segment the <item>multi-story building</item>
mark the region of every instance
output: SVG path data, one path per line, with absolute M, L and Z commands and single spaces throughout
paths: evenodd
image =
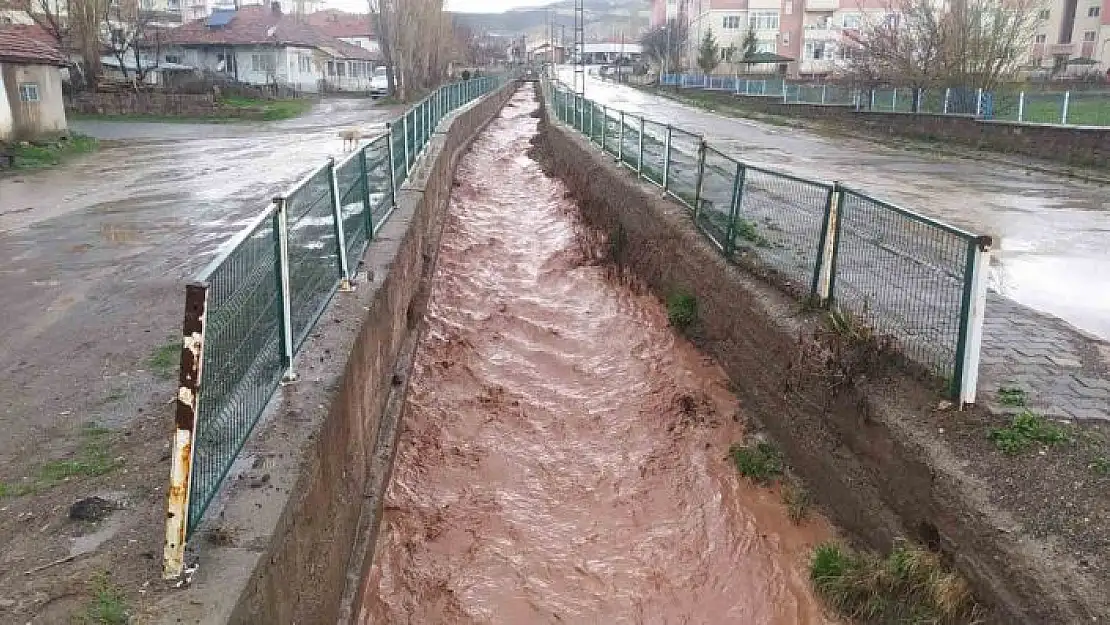
M 1110 0 L 1050 0 L 1043 5 L 1038 14 L 1039 22 L 1032 42 L 1029 65 L 1054 76 L 1076 75 L 1096 71 L 1104 73 L 1110 68 Z
M 883 18 L 890 10 L 888 0 L 688 0 L 689 38 L 687 44 L 687 54 L 690 65 L 695 65 L 701 41 L 710 29 L 722 50 L 740 51 L 749 32 L 754 33 L 757 42 L 756 51 L 765 62 L 741 67 L 727 63 L 722 67 L 726 71 L 763 72 L 785 73 L 791 76 L 814 76 L 831 74 L 842 58 L 846 40 L 853 31 L 857 31 L 867 22 Z M 739 58 L 740 52 L 734 52 L 732 58 Z
M 682 11 L 682 4 L 690 2 L 690 0 L 652 0 L 652 4 L 650 18 L 650 26 L 653 28 L 663 25 L 673 19 L 677 19 Z

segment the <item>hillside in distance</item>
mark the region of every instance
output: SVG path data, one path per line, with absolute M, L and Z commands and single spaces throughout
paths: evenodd
M 558 37 L 559 26 L 565 26 L 567 40 L 573 39 L 574 9 L 574 0 L 560 0 L 544 7 L 511 10 L 501 13 L 453 13 L 457 23 L 466 26 L 476 32 L 512 36 L 526 35 L 532 38 L 546 38 L 549 11 L 553 12 Z M 649 24 L 650 6 L 648 0 L 585 0 L 584 7 L 587 40 L 618 39 L 623 35 L 630 41 L 636 41 Z

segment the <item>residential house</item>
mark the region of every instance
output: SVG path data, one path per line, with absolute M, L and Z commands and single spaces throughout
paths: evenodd
M 1110 68 L 1110 0 L 1048 0 L 1039 11 L 1039 23 L 1031 46 L 1029 66 L 1041 70 L 1045 74 L 1059 77 L 1080 75 L 1097 72 L 1105 75 Z
M 309 92 L 324 90 L 359 91 L 369 90 L 369 80 L 378 57 L 372 51 L 328 36 L 309 24 L 304 17 L 285 13 L 277 1 L 267 6 L 245 6 L 236 10 L 216 11 L 204 19 L 195 20 L 165 34 L 162 50 L 163 61 L 182 64 L 223 75 L 238 82 L 255 85 L 276 84 L 290 86 Z
M 309 24 L 325 35 L 368 50 L 376 54 L 380 52 L 379 42 L 374 32 L 371 15 L 367 14 L 354 14 L 332 9 L 328 9 L 311 13 L 306 16 Z
M 33 27 L 3 24 L 0 28 L 0 142 L 29 140 L 37 137 L 64 134 L 68 129 L 63 99 L 61 68 L 68 64 L 65 55 L 48 42 L 35 36 Z

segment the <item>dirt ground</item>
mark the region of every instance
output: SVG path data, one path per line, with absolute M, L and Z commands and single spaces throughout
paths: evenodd
M 378 129 L 398 112 L 360 100 L 324 100 L 303 118 L 273 123 L 218 125 L 85 122 L 74 129 L 103 139 L 101 151 L 56 169 L 0 178 L 0 341 L 0 467 L 0 623 L 66 623 L 95 616 L 107 618 L 118 608 L 141 618 L 147 597 L 160 590 L 161 541 L 182 308 L 182 284 L 217 253 L 219 245 L 272 198 L 331 155 L 341 154 L 340 128 Z M 72 510 L 75 501 L 100 497 Z

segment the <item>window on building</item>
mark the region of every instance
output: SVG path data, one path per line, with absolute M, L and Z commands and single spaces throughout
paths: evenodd
M 336 75 L 335 62 L 328 60 L 327 63 L 327 76 L 331 77 Z
M 336 75 L 339 77 L 345 77 L 346 73 L 346 63 L 342 62 L 338 62 L 336 65 Z
M 25 102 L 31 102 L 36 103 L 40 101 L 39 85 L 36 83 L 20 83 L 19 86 L 20 101 Z
M 729 15 L 723 17 L 723 22 L 722 27 L 725 29 L 737 29 L 741 28 L 742 20 L 741 16 L 735 15 Z
M 862 16 L 858 13 L 844 13 L 841 17 L 841 26 L 846 29 L 860 29 L 862 22 Z
M 783 4 L 783 13 L 790 16 L 793 12 L 793 0 L 787 0 Z
M 826 51 L 826 46 L 825 42 L 817 41 L 808 41 L 805 43 L 804 58 L 808 60 L 822 60 L 828 58 Z
M 302 54 L 298 56 L 298 68 L 301 73 L 312 73 L 312 61 L 311 56 Z
M 257 72 L 273 72 L 276 67 L 276 62 L 273 54 L 252 54 L 252 71 Z
M 181 64 L 182 60 L 179 55 L 173 55 L 167 54 L 165 57 L 165 62 L 173 64 Z
M 1088 13 L 1088 17 L 1100 17 L 1100 11 L 1101 7 L 1094 6 L 1089 8 Z
M 1084 34 L 1084 42 L 1093 42 L 1097 40 L 1097 31 L 1085 31 Z
M 1041 9 L 1038 14 L 1038 19 L 1043 20 L 1048 20 L 1050 17 L 1050 9 Z
M 776 11 L 755 11 L 750 13 L 748 23 L 750 28 L 757 30 L 779 30 L 779 13 Z
M 181 6 L 180 4 L 180 0 L 167 0 L 167 6 L 168 10 L 172 11 L 176 11 L 180 10 Z
M 758 40 L 756 48 L 756 53 L 770 53 L 772 54 L 776 52 L 776 42 L 773 38 L 768 40 Z
M 1039 34 L 1035 36 L 1035 43 L 1042 44 L 1046 42 L 1047 38 L 1048 37 L 1044 34 Z
M 790 33 L 788 32 L 784 32 L 781 34 L 782 40 L 782 44 L 787 47 L 790 43 Z

